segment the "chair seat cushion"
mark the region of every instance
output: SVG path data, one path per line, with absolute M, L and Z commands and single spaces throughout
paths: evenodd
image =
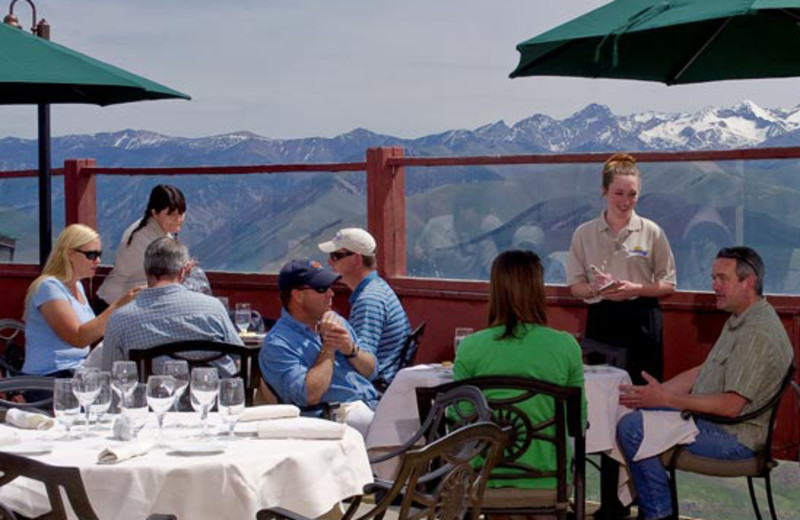
M 692 454 L 687 449 L 681 449 L 675 464 L 675 469 L 692 472 L 708 476 L 727 477 L 736 477 L 757 476 L 764 473 L 767 465 L 765 457 L 760 454 L 747 459 L 731 461 L 716 459 Z M 659 456 L 665 467 L 670 467 L 671 460 L 675 449 L 671 449 Z
M 506 487 L 501 488 L 487 488 L 485 491 L 482 504 L 482 509 L 514 509 L 548 507 L 556 507 L 558 503 L 556 489 L 529 489 Z M 571 485 L 567 491 L 567 498 L 572 495 Z M 565 503 L 557 508 L 565 508 L 569 505 Z

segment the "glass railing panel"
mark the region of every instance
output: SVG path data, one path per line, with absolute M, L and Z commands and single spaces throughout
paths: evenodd
M 39 264 L 39 231 L 38 178 L 23 178 L 0 179 L 0 263 Z M 52 207 L 53 243 L 63 228 L 65 219 L 63 180 L 63 176 L 54 176 L 52 180 Z
M 299 173 L 228 175 L 134 176 L 98 176 L 98 222 L 104 245 L 103 263 L 111 264 L 125 228 L 143 216 L 150 190 L 158 183 L 174 184 L 184 192 L 187 202 L 187 214 L 180 237 L 205 270 L 277 273 L 282 265 L 291 258 L 308 257 L 324 260 L 324 255 L 317 250 L 317 243 L 327 240 L 340 228 L 350 226 L 366 227 L 365 173 Z
M 565 262 L 572 233 L 578 225 L 598 216 L 606 204 L 600 193 L 600 164 L 567 165 L 477 166 L 471 167 L 407 168 L 408 274 L 414 276 L 465 279 L 488 279 L 491 260 L 501 250 L 523 247 L 535 250 L 545 261 L 547 284 L 565 283 Z M 639 163 L 643 178 L 642 193 L 636 209 L 640 215 L 653 220 L 665 230 L 676 260 L 679 290 L 710 291 L 710 272 L 715 255 L 721 247 L 742 244 L 755 248 L 764 258 L 767 269 L 765 292 L 773 293 L 800 294 L 800 180 L 798 160 L 738 160 L 658 163 Z

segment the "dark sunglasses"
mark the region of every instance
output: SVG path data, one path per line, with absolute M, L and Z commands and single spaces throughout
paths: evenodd
M 316 287 L 318 288 L 307 286 L 301 286 L 303 287 L 298 287 L 297 290 L 312 290 L 320 294 L 324 294 L 328 291 L 329 287 Z
M 344 258 L 355 254 L 357 254 L 351 251 L 334 251 L 329 254 L 330 259 L 335 262 L 336 262 Z
M 86 251 L 78 249 L 74 249 L 74 251 L 78 252 L 84 255 L 87 260 L 93 261 L 102 257 L 102 250 L 96 250 Z

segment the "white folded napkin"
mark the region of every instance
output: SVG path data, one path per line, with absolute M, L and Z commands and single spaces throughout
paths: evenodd
M 694 441 L 699 432 L 692 418 L 686 419 L 681 418 L 679 411 L 657 410 L 642 410 L 643 428 L 643 440 L 633 460 L 637 461 L 658 455 L 679 444 L 688 444 Z
M 275 404 L 273 405 L 266 405 L 250 407 L 245 408 L 239 419 L 240 422 L 246 422 L 299 417 L 301 411 L 297 406 L 288 404 Z
M 45 430 L 51 428 L 55 423 L 53 418 L 40 413 L 30 412 L 14 408 L 7 410 L 5 420 L 6 424 L 23 429 Z
M 280 419 L 262 421 L 258 423 L 258 437 L 264 439 L 283 439 L 287 438 L 298 439 L 330 439 L 335 440 L 342 439 L 346 430 L 347 426 L 336 422 L 319 419 L 303 417 Z
M 0 426 L 0 446 L 4 446 L 18 444 L 21 442 L 21 437 L 19 432 L 11 428 L 4 426 Z
M 102 450 L 98 457 L 97 464 L 114 464 L 139 456 L 146 454 L 155 444 L 151 441 L 131 441 L 108 447 Z

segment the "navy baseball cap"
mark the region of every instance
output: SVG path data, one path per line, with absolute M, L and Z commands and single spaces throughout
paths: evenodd
M 279 290 L 287 290 L 305 286 L 315 289 L 327 289 L 342 276 L 324 267 L 319 262 L 308 259 L 293 259 L 283 266 L 279 274 Z

